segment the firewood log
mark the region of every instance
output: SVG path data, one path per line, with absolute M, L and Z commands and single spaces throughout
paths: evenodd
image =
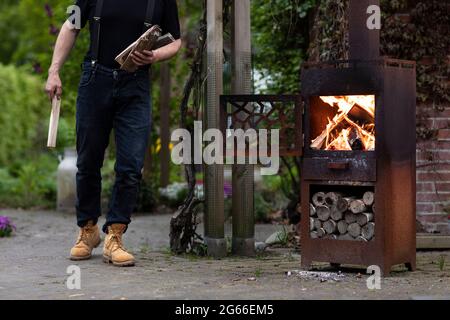
M 346 213 L 345 211 L 344 218 L 346 223 L 349 224 L 356 222 L 356 215 L 351 212 L 352 211 L 347 211 Z
M 365 148 L 362 138 L 360 133 L 356 127 L 352 127 L 349 134 L 348 138 L 348 142 L 351 147 L 352 150 L 364 150 Z
M 342 211 L 337 210 L 337 208 L 332 206 L 330 216 L 335 222 L 339 221 L 343 219 L 343 215 L 344 215 Z
M 323 229 L 325 229 L 326 233 L 329 234 L 334 234 L 336 232 L 337 228 L 337 223 L 335 221 L 331 220 L 328 220 L 323 223 Z
M 325 196 L 325 204 L 329 206 L 330 207 L 336 206 L 339 199 L 343 197 L 342 196 L 340 193 L 334 192 L 327 192 Z
M 375 223 L 371 222 L 368 222 L 362 229 L 362 234 L 361 234 L 365 239 L 370 240 L 374 237 L 375 229 Z
M 322 228 L 318 229 L 317 232 L 318 238 L 322 238 L 326 235 L 326 231 Z
M 344 220 L 342 220 L 338 222 L 337 225 L 338 232 L 342 235 L 347 233 L 348 227 L 348 223 Z
M 364 226 L 365 225 L 373 220 L 373 214 L 371 213 L 361 213 L 356 215 L 356 221 L 360 226 Z
M 358 223 L 353 223 L 348 225 L 348 232 L 351 236 L 355 238 L 361 235 L 361 228 Z
M 340 198 L 339 198 L 336 204 L 336 209 L 342 212 L 344 212 L 348 210 L 351 202 L 355 199 L 351 197 L 342 197 Z
M 310 216 L 313 217 L 316 215 L 316 209 L 313 204 L 310 203 Z
M 350 204 L 350 210 L 355 214 L 364 212 L 368 209 L 367 208 L 363 201 L 358 199 L 359 200 L 353 200 Z
M 315 193 L 312 197 L 312 201 L 315 207 L 316 206 L 323 205 L 325 202 L 325 193 L 321 192 L 317 192 L 319 193 Z
M 317 230 L 321 228 L 322 228 L 322 223 L 318 218 L 314 218 L 314 226 L 315 230 Z
M 339 235 L 338 238 L 340 240 L 354 240 L 354 239 L 350 234 L 346 233 L 345 234 Z
M 314 229 L 314 218 L 310 217 L 310 221 L 309 226 L 310 231 L 313 231 Z
M 371 208 L 372 212 L 375 213 L 376 213 L 375 207 L 375 203 L 374 202 Z
M 318 237 L 318 235 L 316 231 L 312 231 L 311 233 L 310 231 L 310 238 L 313 239 L 317 239 Z
M 330 217 L 331 211 L 329 207 L 324 205 L 318 205 L 320 206 L 316 206 L 316 213 L 318 217 L 321 221 L 327 221 Z
M 338 239 L 337 235 L 333 234 L 328 234 L 323 238 L 327 239 L 336 240 Z
M 358 241 L 368 242 L 366 241 L 368 241 L 365 237 L 361 236 L 359 236 L 355 239 Z
M 368 191 L 369 192 L 365 192 L 363 196 L 363 201 L 366 206 L 372 206 L 374 202 L 374 192 Z

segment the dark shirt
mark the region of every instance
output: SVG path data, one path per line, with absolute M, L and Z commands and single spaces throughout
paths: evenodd
M 144 30 L 144 24 L 147 7 L 147 0 L 104 0 L 101 18 L 101 26 L 98 61 L 101 64 L 111 68 L 118 68 L 119 64 L 114 60 L 116 56 L 141 36 Z M 180 29 L 177 4 L 175 0 L 152 0 L 155 1 L 155 6 L 152 23 L 160 26 L 164 34 L 170 32 L 175 39 L 180 39 Z M 81 8 L 81 27 L 84 27 L 89 20 L 91 40 L 93 39 L 93 18 L 95 14 L 96 0 L 76 0 L 76 4 Z M 92 60 L 92 40 L 86 58 Z

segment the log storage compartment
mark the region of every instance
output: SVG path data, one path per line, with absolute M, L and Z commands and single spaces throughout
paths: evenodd
M 338 240 L 359 241 L 373 241 L 375 234 L 375 207 L 374 203 L 375 197 L 373 186 L 358 187 L 350 186 L 339 186 L 311 185 L 310 193 L 311 197 L 310 202 L 310 216 L 309 220 L 310 238 L 315 239 L 321 238 Z

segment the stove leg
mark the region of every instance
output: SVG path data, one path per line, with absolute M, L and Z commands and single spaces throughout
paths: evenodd
M 409 270 L 407 271 L 416 271 L 416 262 L 414 261 L 410 261 L 412 262 L 405 263 L 405 267 Z
M 312 261 L 310 260 L 304 259 L 302 256 L 301 261 L 301 268 L 308 271 L 312 270 Z
M 330 263 L 330 266 L 335 269 L 339 269 L 341 265 L 340 263 Z

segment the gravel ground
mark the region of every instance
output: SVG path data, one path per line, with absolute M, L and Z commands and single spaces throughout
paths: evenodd
M 255 258 L 230 257 L 220 260 L 190 256 L 173 256 L 168 251 L 168 238 L 170 215 L 136 215 L 125 237 L 125 244 L 137 257 L 137 266 L 132 268 L 119 268 L 102 263 L 100 248 L 95 250 L 93 259 L 82 262 L 72 262 L 67 257 L 77 233 L 73 214 L 48 211 L 1 210 L 0 214 L 10 216 L 18 228 L 15 236 L 10 238 L 0 238 L 0 299 L 283 299 L 450 299 L 450 252 L 418 252 L 417 272 L 410 273 L 399 267 L 389 277 L 382 279 L 380 290 L 368 290 L 366 284 L 367 277 L 365 270 L 343 269 L 343 275 L 338 282 L 330 281 L 321 282 L 316 278 L 304 277 L 294 272 L 289 276 L 285 275 L 288 271 L 300 269 L 300 254 L 288 249 L 273 249 Z M 67 266 L 78 265 L 81 271 L 81 290 L 68 290 L 66 284 L 68 277 Z M 256 239 L 261 241 L 281 227 L 272 225 L 256 225 Z M 316 266 L 321 271 L 334 271 L 326 265 L 322 264 Z M 442 261 L 445 266 L 441 272 Z

